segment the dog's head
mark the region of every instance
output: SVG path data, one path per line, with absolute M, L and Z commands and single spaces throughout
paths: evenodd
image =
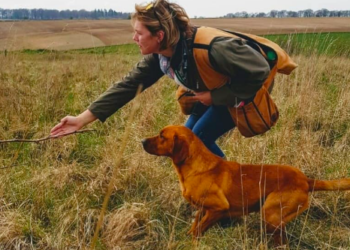
M 145 151 L 151 154 L 159 156 L 167 156 L 172 158 L 175 164 L 180 164 L 185 161 L 189 154 L 189 142 L 192 141 L 194 136 L 191 130 L 183 126 L 168 126 L 163 128 L 159 134 L 159 135 L 142 140 L 143 148 L 144 146 Z

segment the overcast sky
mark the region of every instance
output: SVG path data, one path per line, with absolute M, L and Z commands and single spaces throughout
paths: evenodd
M 198 0 L 171 0 L 184 7 L 190 17 L 198 16 L 213 17 L 222 16 L 231 13 L 245 11 L 249 13 L 262 12 L 268 13 L 271 10 L 290 10 L 295 11 L 308 9 L 317 10 L 324 8 L 331 10 L 350 10 L 350 0 L 291 0 L 287 1 L 281 0 L 214 0 L 210 1 Z M 0 8 L 12 9 L 23 8 L 32 9 L 39 8 L 65 10 L 66 9 L 75 10 L 86 9 L 84 10 L 105 9 L 112 9 L 121 12 L 133 12 L 135 4 L 146 3 L 150 1 L 126 0 L 61 0 L 57 1 L 45 0 L 1 0 L 0 4 Z

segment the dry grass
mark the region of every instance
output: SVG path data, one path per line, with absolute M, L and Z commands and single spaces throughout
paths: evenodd
M 91 125 L 98 133 L 76 135 L 37 144 L 0 144 L 0 169 L 0 188 L 0 249 L 85 249 L 89 247 L 107 186 L 119 156 L 118 152 L 132 106 L 128 105 L 103 124 L 97 122 Z M 216 226 L 208 231 L 198 246 L 194 246 L 186 235 L 193 213 L 181 196 L 176 175 L 168 159 L 148 155 L 142 149 L 140 139 L 155 134 L 164 126 L 170 124 L 182 124 L 186 118 L 181 113 L 174 98 L 175 84 L 166 79 L 161 81 L 138 98 L 143 107 L 137 111 L 136 120 L 131 124 L 132 132 L 120 167 L 116 170 L 118 175 L 96 249 L 265 249 L 270 247 L 269 238 L 261 231 L 259 214 L 254 214 L 233 222 L 231 227 Z M 218 140 L 230 160 L 249 163 L 278 163 L 296 166 L 305 172 L 308 176 L 323 179 L 349 177 L 350 123 L 350 58 L 344 57 L 294 55 L 294 59 L 299 63 L 299 67 L 290 77 L 278 75 L 273 95 L 279 107 L 281 116 L 277 126 L 263 136 L 245 139 L 236 130 Z M 120 79 L 141 56 L 126 52 L 114 55 L 92 55 L 61 53 L 30 55 L 15 53 L 0 56 L 0 139 L 23 138 L 37 138 L 46 136 L 53 125 L 66 114 L 76 114 L 80 112 L 116 79 Z M 350 244 L 350 192 L 328 192 L 312 194 L 311 208 L 288 226 L 290 249 L 347 249 Z

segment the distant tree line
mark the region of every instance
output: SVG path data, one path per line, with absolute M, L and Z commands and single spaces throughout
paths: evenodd
M 276 10 L 271 10 L 270 12 L 266 13 L 261 12 L 259 13 L 252 13 L 242 12 L 230 13 L 224 16 L 224 18 L 250 18 L 265 17 L 276 18 L 297 17 L 307 18 L 312 17 L 350 17 L 350 10 L 344 10 L 340 11 L 336 10 L 331 11 L 327 9 L 322 9 L 315 11 L 311 9 L 307 9 L 305 10 L 298 11 Z
M 4 9 L 0 8 L 0 19 L 15 19 L 44 20 L 48 20 L 71 19 L 130 19 L 130 13 L 117 12 L 111 9 L 108 10 L 104 9 L 96 9 L 92 11 L 80 10 L 66 10 L 58 11 L 60 10 L 40 9 Z
M 130 19 L 130 13 L 121 12 L 117 12 L 111 9 L 108 10 L 104 9 L 96 9 L 92 11 L 80 10 L 66 10 L 58 11 L 60 10 L 40 9 L 4 9 L 0 8 L 0 19 L 13 19 L 46 20 L 73 19 Z M 225 18 L 249 18 L 266 17 L 275 18 L 298 17 L 308 18 L 309 17 L 350 17 L 350 10 L 344 10 L 340 11 L 336 10 L 331 11 L 326 9 L 322 9 L 315 11 L 311 9 L 301 10 L 302 11 L 272 10 L 267 13 L 262 12 L 256 13 L 249 13 L 244 11 L 242 12 L 230 13 L 222 17 Z

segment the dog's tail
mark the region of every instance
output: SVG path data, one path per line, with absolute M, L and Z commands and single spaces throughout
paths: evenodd
M 346 179 L 328 180 L 322 180 L 308 179 L 309 189 L 310 192 L 315 191 L 329 191 L 334 190 L 332 191 L 343 190 L 350 190 L 350 178 L 344 178 Z

